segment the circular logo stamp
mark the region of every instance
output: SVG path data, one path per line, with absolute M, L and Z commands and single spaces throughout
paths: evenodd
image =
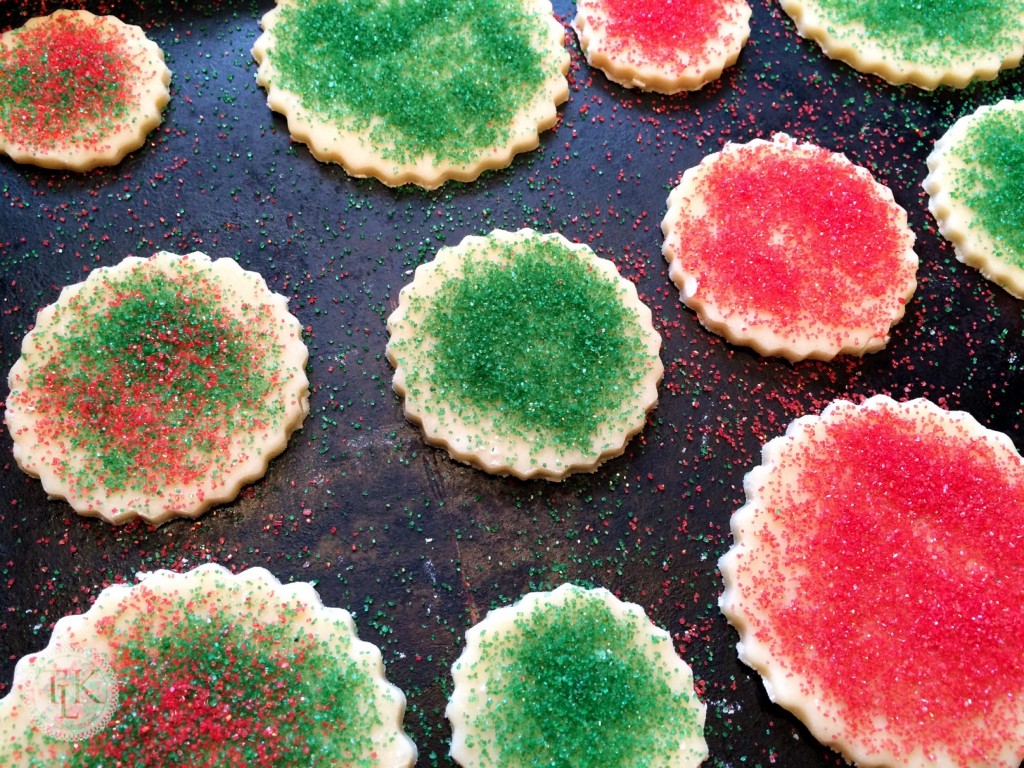
M 99 654 L 92 650 L 71 647 L 59 649 L 36 658 L 30 683 L 30 691 L 34 712 L 34 721 L 50 737 L 66 741 L 76 741 L 93 735 L 103 729 L 114 713 L 117 702 L 117 681 L 110 664 Z

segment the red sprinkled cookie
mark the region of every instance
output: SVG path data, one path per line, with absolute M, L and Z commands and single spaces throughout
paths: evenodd
M 686 172 L 668 198 L 663 250 L 683 302 L 696 311 L 703 325 L 734 343 L 751 347 L 763 355 L 778 355 L 794 361 L 806 358 L 830 359 L 839 354 L 859 355 L 881 349 L 888 341 L 891 327 L 903 317 L 906 305 L 916 289 L 917 258 L 906 212 L 895 202 L 889 189 L 875 181 L 868 171 L 851 163 L 845 156 L 777 133 L 773 141 L 755 140 L 747 144 L 729 144 Z
M 144 576 L 139 584 L 108 586 L 86 613 L 58 620 L 46 649 L 19 660 L 10 693 L 0 701 L 0 763 L 7 768 L 82 768 L 93 766 L 160 768 L 171 765 L 277 768 L 348 766 L 355 768 L 409 768 L 416 758 L 416 748 L 401 729 L 406 697 L 385 679 L 381 654 L 374 645 L 358 639 L 352 616 L 344 609 L 324 607 L 310 583 L 282 584 L 263 568 L 253 568 L 234 575 L 219 565 L 207 564 L 186 573 L 158 571 Z
M 725 68 L 735 63 L 749 36 L 751 9 L 745 0 L 579 0 L 573 24 L 589 64 L 602 70 L 610 79 L 627 87 L 669 94 L 698 89 L 719 77 Z
M 117 164 L 128 153 L 142 146 L 147 135 L 162 121 L 162 110 L 169 100 L 170 70 L 166 67 L 162 51 L 139 27 L 126 24 L 112 16 L 97 16 L 82 10 L 60 10 L 48 16 L 31 19 L 23 26 L 0 35 L 0 150 L 16 161 L 57 169 L 83 171 L 98 166 Z
M 300 426 L 308 410 L 307 352 L 297 319 L 288 312 L 286 297 L 270 292 L 260 274 L 244 271 L 231 259 L 212 260 L 198 252 L 183 256 L 162 252 L 149 259 L 130 257 L 114 267 L 95 269 L 86 281 L 65 288 L 55 303 L 41 310 L 9 375 L 10 392 L 5 419 L 14 441 L 14 455 L 22 470 L 40 478 L 49 496 L 67 499 L 77 512 L 119 524 L 139 516 L 154 526 L 176 516 L 195 517 L 211 506 L 234 499 L 242 485 L 263 476 L 270 459 L 283 451 L 292 432 Z
M 1024 755 L 1024 660 L 1020 645 L 1024 627 L 1024 462 L 1007 436 L 986 429 L 965 412 L 948 412 L 923 399 L 900 403 L 879 395 L 860 404 L 837 400 L 819 415 L 797 419 L 782 436 L 764 445 L 761 464 L 745 476 L 746 504 L 732 516 L 733 548 L 719 561 L 725 584 L 720 607 L 740 633 L 739 657 L 760 673 L 771 698 L 797 715 L 817 738 L 859 765 L 898 768 L 1018 768 Z

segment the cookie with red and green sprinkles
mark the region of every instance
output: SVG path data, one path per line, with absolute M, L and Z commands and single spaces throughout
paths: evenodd
M 698 89 L 721 76 L 724 69 L 736 62 L 749 36 L 751 9 L 745 0 L 579 0 L 573 24 L 589 64 L 600 69 L 612 80 L 626 87 L 669 94 Z
M 1020 644 L 1024 629 L 1024 462 L 1007 436 L 985 428 L 966 412 L 947 411 L 924 399 L 900 402 L 878 395 L 858 404 L 836 400 L 819 415 L 803 416 L 763 447 L 761 464 L 745 475 L 746 504 L 732 515 L 733 546 L 719 562 L 725 585 L 720 607 L 739 633 L 738 656 L 761 674 L 771 699 L 798 716 L 816 737 L 862 768 L 1018 768 L 1024 756 L 1024 659 Z
M 829 360 L 840 354 L 860 355 L 883 349 L 915 290 L 918 261 L 906 212 L 896 203 L 890 190 L 841 154 L 777 133 L 772 141 L 757 139 L 745 144 L 729 144 L 686 172 L 668 197 L 668 209 L 662 224 L 664 236 L 663 251 L 682 301 L 696 312 L 702 324 L 735 344 L 753 347 L 760 355 Z
M 845 62 L 860 72 L 879 76 L 893 84 L 910 84 L 927 90 L 942 85 L 961 88 L 976 80 L 991 80 L 1002 70 L 1016 67 L 1024 54 L 1024 0 L 932 0 L 925 2 L 912 0 L 780 0 L 781 5 L 794 21 L 799 34 L 818 43 L 825 55 Z
M 229 259 L 212 260 L 198 251 L 184 256 L 161 252 L 148 259 L 129 257 L 118 265 L 94 270 L 85 281 L 65 288 L 55 303 L 41 310 L 9 375 L 10 392 L 4 418 L 14 440 L 14 459 L 25 472 L 40 479 L 50 497 L 66 499 L 79 514 L 100 517 L 116 525 L 138 517 L 155 526 L 176 516 L 195 517 L 213 505 L 233 500 L 243 485 L 263 476 L 271 458 L 283 451 L 292 432 L 300 427 L 308 410 L 307 352 L 298 320 L 288 312 L 286 298 L 270 291 L 262 277 Z
M 119 163 L 126 154 L 142 146 L 148 134 L 161 123 L 163 108 L 169 100 L 170 70 L 166 67 L 161 49 L 140 28 L 110 16 L 97 16 L 83 10 L 59 10 L 48 16 L 32 18 L 22 26 L 0 35 L 0 151 L 16 161 L 50 168 L 80 171 Z
M 558 480 L 573 472 L 594 470 L 602 461 L 622 454 L 629 439 L 643 428 L 648 412 L 655 407 L 663 366 L 659 357 L 661 338 L 653 327 L 650 310 L 639 300 L 634 284 L 620 276 L 613 262 L 597 257 L 587 246 L 571 243 L 561 236 L 525 229 L 514 233 L 497 230 L 484 237 L 470 236 L 457 246 L 442 248 L 434 260 L 417 268 L 413 281 L 401 290 L 398 306 L 388 319 L 388 356 L 395 369 L 393 388 L 403 398 L 406 418 L 421 426 L 427 442 L 446 448 L 452 457 L 494 474 Z
M 143 576 L 139 584 L 107 586 L 86 613 L 58 620 L 46 649 L 18 661 L 10 693 L 0 701 L 0 763 L 7 768 L 74 768 L 105 765 L 159 768 L 171 765 L 277 768 L 348 766 L 352 768 L 409 768 L 416 758 L 416 748 L 401 728 L 406 699 L 401 691 L 386 681 L 380 650 L 358 638 L 352 616 L 344 609 L 325 607 L 309 583 L 282 584 L 265 569 L 253 568 L 235 575 L 219 565 L 207 564 L 185 573 L 158 571 Z
M 513 605 L 495 609 L 467 632 L 464 650 L 453 667 L 454 688 L 445 712 L 452 725 L 451 756 L 464 768 L 530 768 L 541 765 L 580 768 L 695 768 L 709 755 L 703 734 L 706 709 L 695 693 L 691 668 L 678 656 L 668 633 L 653 624 L 640 606 L 621 601 L 604 588 L 585 589 L 567 583 L 550 592 L 531 592 Z
M 261 19 L 263 31 L 252 51 L 259 65 L 256 81 L 267 89 L 269 108 L 286 116 L 292 138 L 307 145 L 317 160 L 341 164 L 351 176 L 376 178 L 390 186 L 413 184 L 432 190 L 448 180 L 472 181 L 485 170 L 508 166 L 515 154 L 537 148 L 540 133 L 556 124 L 558 104 L 568 99 L 568 54 L 564 46 L 564 32 L 548 0 L 282 0 Z
M 940 232 L 952 243 L 958 260 L 971 266 L 1018 298 L 1024 298 L 1024 168 L 1024 101 L 1003 100 L 994 105 L 987 105 L 956 121 L 936 143 L 927 161 L 929 172 L 923 184 L 929 196 L 929 209 L 938 222 Z

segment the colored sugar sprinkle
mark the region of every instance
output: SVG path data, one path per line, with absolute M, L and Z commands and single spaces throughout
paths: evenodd
M 281 404 L 265 400 L 272 387 L 274 372 L 263 368 L 280 350 L 276 341 L 258 336 L 246 323 L 221 309 L 221 288 L 182 260 L 175 276 L 137 266 L 121 279 L 105 277 L 102 290 L 80 293 L 61 317 L 67 324 L 43 343 L 42 359 L 35 364 L 27 381 L 31 407 L 39 418 L 37 432 L 40 443 L 63 440 L 88 460 L 65 463 L 63 479 L 74 487 L 157 494 L 170 483 L 188 484 L 210 471 L 230 443 L 231 433 L 246 433 L 281 418 Z
M 968 128 L 965 138 L 954 147 L 953 154 L 965 167 L 953 171 L 951 194 L 964 202 L 973 215 L 972 227 L 979 228 L 989 235 L 995 249 L 994 255 L 1004 262 L 1024 268 L 1024 123 L 1024 113 L 1019 110 L 988 110 L 977 115 Z
M 512 0 L 321 0 L 307 4 L 283 6 L 274 32 L 273 61 L 280 74 L 279 86 L 298 94 L 306 107 L 346 130 L 368 131 L 375 148 L 386 158 L 401 163 L 412 162 L 425 155 L 434 155 L 435 162 L 466 163 L 477 158 L 480 149 L 505 143 L 513 117 L 534 98 L 537 90 L 551 74 L 535 41 L 542 22 L 522 9 L 521 4 Z
M 625 768 L 690 764 L 681 753 L 690 740 L 702 741 L 701 707 L 691 686 L 677 689 L 670 682 L 671 673 L 661 656 L 652 657 L 670 638 L 655 636 L 647 618 L 638 613 L 614 613 L 599 592 L 573 589 L 562 604 L 539 601 L 507 627 L 480 634 L 481 657 L 467 672 L 468 679 L 482 681 L 476 711 L 467 723 L 479 739 L 489 742 L 487 766 L 550 766 L 554 768 Z M 700 762 L 699 748 L 693 748 L 692 765 Z
M 421 330 L 435 339 L 430 385 L 454 408 L 492 418 L 497 432 L 528 436 L 542 430 L 556 445 L 588 451 L 599 425 L 616 415 L 646 372 L 650 360 L 641 337 L 637 313 L 624 307 L 619 286 L 584 263 L 560 241 L 534 239 L 526 246 L 492 240 L 488 247 L 500 248 L 501 262 L 467 259 L 462 277 L 448 280 L 431 300 L 432 307 Z M 412 371 L 408 380 L 413 383 L 418 372 Z
M 0 53 L 0 131 L 9 141 L 32 146 L 50 146 L 69 143 L 84 145 L 105 139 L 134 108 L 129 100 L 132 94 L 129 82 L 140 74 L 138 65 L 126 51 L 126 42 L 118 31 L 110 25 L 87 24 L 74 14 L 55 14 L 45 23 L 13 31 L 5 36 Z
M 830 26 L 855 26 L 863 28 L 865 37 L 894 52 L 902 59 L 927 65 L 940 66 L 961 58 L 957 51 L 979 52 L 1019 50 L 1024 29 L 1024 8 L 1019 0 L 932 0 L 928 3 L 917 0 L 873 0 L 869 2 L 845 0 L 813 0 Z
M 736 3 L 686 0 L 601 0 L 600 7 L 607 16 L 606 35 L 618 44 L 628 47 L 639 45 L 646 57 L 655 62 L 686 65 L 696 52 L 707 58 L 707 45 L 718 37 L 723 26 L 732 21 L 736 14 Z

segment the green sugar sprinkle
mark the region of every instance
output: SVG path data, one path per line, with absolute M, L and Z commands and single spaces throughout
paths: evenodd
M 421 331 L 434 339 L 431 366 L 411 365 L 407 380 L 412 390 L 418 383 L 428 386 L 435 398 L 469 425 L 492 417 L 497 433 L 513 435 L 534 443 L 539 433 L 556 446 L 591 451 L 596 432 L 606 422 L 635 414 L 635 389 L 651 363 L 636 310 L 623 306 L 623 286 L 596 270 L 560 241 L 535 239 L 513 245 L 492 239 L 486 247 L 499 250 L 501 262 L 466 258 L 462 276 L 447 280 L 430 301 Z
M 414 162 L 426 155 L 435 155 L 435 162 L 469 163 L 485 148 L 506 143 L 512 118 L 531 101 L 554 67 L 538 49 L 537 37 L 546 22 L 524 10 L 520 0 L 320 0 L 306 4 L 283 7 L 273 33 L 274 42 L 268 53 L 280 74 L 278 85 L 299 95 L 305 107 L 338 126 L 360 132 L 368 130 L 373 147 L 389 160 L 400 163 Z
M 86 490 L 101 486 L 109 491 L 156 492 L 170 483 L 189 483 L 208 471 L 228 449 L 229 434 L 244 435 L 279 419 L 285 406 L 270 395 L 276 371 L 266 365 L 280 353 L 276 339 L 263 337 L 257 326 L 230 316 L 218 303 L 215 287 L 191 270 L 173 278 L 157 270 L 136 268 L 122 279 L 108 281 L 98 290 L 80 292 L 78 300 L 61 310 L 68 325 L 57 334 L 39 338 L 44 352 L 26 381 L 41 419 L 37 430 L 41 443 L 64 440 L 85 459 L 65 466 L 68 481 Z
M 1009 53 L 1019 49 L 1024 37 L 1024 4 L 1017 0 L 873 0 L 814 0 L 829 26 L 863 26 L 865 36 L 904 60 L 930 66 L 942 66 L 968 58 L 972 59 L 979 53 Z
M 1020 110 L 990 109 L 977 115 L 970 123 L 964 139 L 953 148 L 953 154 L 965 165 L 954 174 L 951 185 L 951 194 L 965 204 L 973 214 L 971 226 L 987 232 L 995 245 L 995 257 L 1004 262 L 1024 269 L 1024 113 Z
M 487 678 L 486 695 L 480 697 L 481 710 L 470 724 L 498 766 L 547 766 L 551 768 L 609 768 L 666 765 L 680 752 L 680 742 L 700 736 L 697 698 L 692 690 L 674 692 L 668 683 L 669 670 L 651 660 L 655 644 L 669 640 L 655 638 L 636 616 L 616 617 L 600 596 L 584 591 L 573 591 L 564 606 L 539 603 L 531 612 L 518 618 L 512 631 L 483 640 L 481 661 L 469 674 Z M 637 643 L 652 644 L 648 649 Z

